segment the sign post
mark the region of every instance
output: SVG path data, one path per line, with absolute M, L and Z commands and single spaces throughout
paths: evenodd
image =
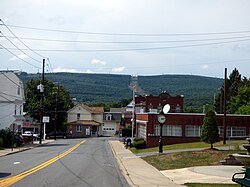
M 46 123 L 49 123 L 50 119 L 50 117 L 48 116 L 43 116 L 43 124 L 44 122 L 43 128 L 44 126 L 43 133 L 43 140 L 45 140 L 46 136 Z

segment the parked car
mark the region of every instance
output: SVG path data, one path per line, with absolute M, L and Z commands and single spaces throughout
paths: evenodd
M 29 137 L 33 136 L 34 141 L 35 140 L 38 140 L 40 136 L 37 134 L 36 134 L 31 131 L 26 131 L 21 135 L 24 137 Z
M 56 139 L 57 138 L 64 138 L 65 139 L 71 137 L 71 134 L 67 132 L 56 132 Z M 46 134 L 46 138 L 49 139 L 54 138 L 55 136 L 55 132 L 50 132 L 52 133 Z

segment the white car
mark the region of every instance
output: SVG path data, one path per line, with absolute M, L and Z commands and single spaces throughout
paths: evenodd
M 31 131 L 26 131 L 21 135 L 24 136 L 33 136 L 34 138 L 38 138 L 39 137 L 38 134 L 35 134 Z

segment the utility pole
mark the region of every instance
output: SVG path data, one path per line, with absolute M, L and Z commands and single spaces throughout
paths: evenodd
M 41 109 L 40 124 L 40 135 L 39 144 L 42 144 L 43 128 L 43 123 L 44 107 L 44 73 L 45 63 L 45 59 L 43 59 L 42 74 L 42 83 L 39 85 L 38 85 L 41 96 Z
M 135 105 L 134 92 L 134 88 L 133 91 L 133 98 L 132 103 L 133 107 L 132 120 L 132 126 L 131 137 L 133 141 L 134 127 L 134 119 L 135 121 L 134 117 L 135 109 Z
M 223 143 L 225 146 L 226 142 L 226 103 L 227 91 L 226 87 L 227 89 L 227 68 L 225 68 L 224 87 L 224 103 L 223 101 L 224 105 L 224 109 L 223 124 Z
M 57 116 L 58 118 L 57 110 L 58 106 L 58 102 L 59 88 L 59 83 L 57 83 L 57 89 L 56 96 L 55 111 L 55 119 L 54 134 L 54 139 L 56 140 L 57 125 L 58 120 Z

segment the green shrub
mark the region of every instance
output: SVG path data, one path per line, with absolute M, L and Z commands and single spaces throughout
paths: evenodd
M 144 138 L 134 138 L 134 142 L 138 142 L 139 141 L 144 140 Z
M 134 141 L 133 146 L 137 149 L 145 149 L 146 147 L 146 143 L 144 139 L 138 141 Z
M 3 139 L 4 138 L 0 137 L 0 147 L 3 147 Z
M 12 146 L 12 140 L 13 134 L 11 130 L 9 129 L 5 130 L 4 129 L 0 130 L 0 139 L 2 139 L 2 145 L 0 144 L 2 147 L 8 148 Z

